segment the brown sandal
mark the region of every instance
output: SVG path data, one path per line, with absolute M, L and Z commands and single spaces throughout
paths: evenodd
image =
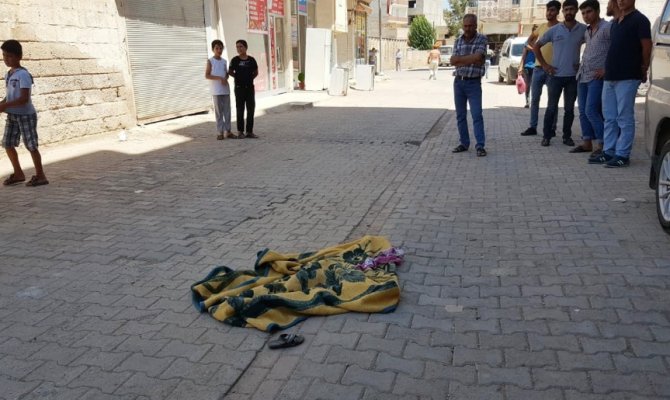
M 50 182 L 46 179 L 40 179 L 36 176 L 32 176 L 30 180 L 26 183 L 26 186 L 32 187 L 46 185 Z
M 592 148 L 584 146 L 585 145 L 578 145 L 569 151 L 569 153 L 580 153 L 591 152 L 592 150 Z
M 4 186 L 9 186 L 14 185 L 18 183 L 23 182 L 25 181 L 25 177 L 21 179 L 15 177 L 15 174 L 10 174 L 9 177 L 4 180 L 3 183 Z

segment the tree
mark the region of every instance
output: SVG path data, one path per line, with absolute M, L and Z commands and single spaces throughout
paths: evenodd
M 462 29 L 462 23 L 463 17 L 466 13 L 466 7 L 468 6 L 469 0 L 449 0 L 449 9 L 444 10 L 444 18 L 447 24 L 449 31 L 449 37 L 457 36 L 460 29 Z
M 421 50 L 427 50 L 432 48 L 436 38 L 436 31 L 426 18 L 424 15 L 418 15 L 413 19 L 409 29 L 408 40 L 409 38 L 409 45 L 414 48 Z

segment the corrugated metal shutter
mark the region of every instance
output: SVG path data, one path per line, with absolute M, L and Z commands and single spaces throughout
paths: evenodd
M 204 4 L 202 0 L 126 0 L 124 10 L 126 19 L 128 48 L 137 116 L 138 121 L 149 122 L 205 110 L 211 107 L 209 87 L 204 77 L 204 68 L 208 54 L 204 17 Z

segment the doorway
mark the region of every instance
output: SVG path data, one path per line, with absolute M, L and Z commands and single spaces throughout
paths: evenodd
M 270 19 L 271 39 L 272 65 L 272 89 L 277 89 L 285 86 L 283 84 L 285 75 L 284 46 L 285 39 L 284 34 L 284 17 L 275 16 Z

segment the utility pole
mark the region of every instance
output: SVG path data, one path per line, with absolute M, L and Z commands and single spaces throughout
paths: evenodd
M 382 0 L 378 0 L 378 19 L 379 39 L 380 43 L 379 44 L 379 56 L 377 57 L 378 69 L 378 73 L 379 75 L 383 75 L 382 64 L 383 55 L 382 46 L 382 4 L 381 6 Z

